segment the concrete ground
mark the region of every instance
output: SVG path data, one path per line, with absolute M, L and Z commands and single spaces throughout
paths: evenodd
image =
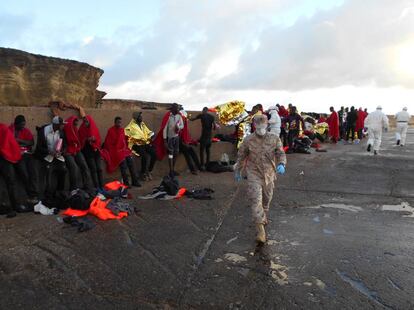
M 327 145 L 328 152 L 308 155 L 294 154 L 288 156 L 287 174 L 280 178 L 270 214 L 271 221 L 268 226 L 269 242 L 262 248 L 255 248 L 254 232 L 246 199 L 246 184 L 235 185 L 232 173 L 189 175 L 179 176 L 180 180 L 187 188 L 210 187 L 215 190 L 213 201 L 198 201 L 185 198 L 177 201 L 152 201 L 132 200 L 138 212 L 129 218 L 120 221 L 96 222 L 97 226 L 91 231 L 78 233 L 75 228 L 59 223 L 56 217 L 27 214 L 11 219 L 0 218 L 0 309 L 385 309 L 413 309 L 414 261 L 414 131 L 410 131 L 406 148 L 396 147 L 391 133 L 385 135 L 381 154 L 375 157 L 365 151 L 365 145 Z M 135 197 L 147 191 L 159 181 L 155 181 L 132 193 Z

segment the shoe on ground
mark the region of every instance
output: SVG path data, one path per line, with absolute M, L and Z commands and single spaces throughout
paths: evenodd
M 133 182 L 132 185 L 134 187 L 141 187 L 142 186 L 140 182 L 136 181 L 137 182 Z
M 404 144 L 400 144 L 401 147 L 404 147 Z
M 367 152 L 370 152 L 371 150 L 371 144 L 368 144 L 367 148 Z
M 264 226 L 264 224 L 256 224 L 256 228 L 257 232 L 256 237 L 256 242 L 259 244 L 264 244 L 266 241 L 266 234 Z
M 17 213 L 15 211 L 11 211 L 7 213 L 6 218 L 11 218 L 16 217 Z
M 378 152 L 374 150 L 374 155 L 378 155 Z
M 400 139 L 399 141 L 398 139 L 396 144 L 397 146 L 400 145 Z

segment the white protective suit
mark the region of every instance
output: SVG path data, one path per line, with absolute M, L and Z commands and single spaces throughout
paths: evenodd
M 276 107 L 270 107 L 269 110 L 270 120 L 269 118 L 268 124 L 268 128 L 269 132 L 273 133 L 278 136 L 280 136 L 281 128 L 281 119 L 278 113 L 278 108 Z
M 389 123 L 388 117 L 382 112 L 382 108 L 379 106 L 375 112 L 369 113 L 365 120 L 364 126 L 368 128 L 368 136 L 369 138 L 367 144 L 373 146 L 374 151 L 379 151 L 381 143 L 383 129 L 388 129 Z
M 404 108 L 404 109 L 396 114 L 396 123 L 397 121 L 396 128 L 396 136 L 397 144 L 399 144 L 404 147 L 406 140 L 406 136 L 408 128 L 408 124 L 410 120 L 410 115 L 407 111 L 407 108 Z

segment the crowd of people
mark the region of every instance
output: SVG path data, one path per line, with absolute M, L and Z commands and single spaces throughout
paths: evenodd
M 68 189 L 72 191 L 81 188 L 89 192 L 100 190 L 103 186 L 103 162 L 109 174 L 119 169 L 123 184 L 134 187 L 140 187 L 141 183 L 152 179 L 157 160 L 163 160 L 167 155 L 170 176 L 179 175 L 175 168 L 178 155 L 183 154 L 190 171 L 194 174 L 205 170 L 210 162 L 210 152 L 213 136 L 213 131 L 217 125 L 214 117 L 206 106 L 196 117 L 189 117 L 180 105 L 174 103 L 163 118 L 157 134 L 146 125 L 142 112 L 134 112 L 131 119 L 124 129 L 122 117 L 115 117 L 113 126 L 108 129 L 105 138 L 101 139 L 101 134 L 95 121 L 91 115 L 71 116 L 65 120 L 59 116 L 54 116 L 51 123 L 37 128 L 37 140 L 35 144 L 33 133 L 26 127 L 26 118 L 19 114 L 11 125 L 0 124 L 0 174 L 5 180 L 11 206 L 7 208 L 4 205 L 0 212 L 13 216 L 18 212 L 27 212 L 33 210 L 32 206 L 41 198 L 53 197 L 58 192 L 66 189 L 65 182 L 69 180 Z M 271 140 L 270 148 L 256 157 L 262 163 L 269 159 L 269 166 L 264 165 L 259 169 L 251 168 L 249 180 L 261 180 L 263 205 L 261 210 L 256 196 L 255 201 L 255 217 L 262 220 L 271 200 L 272 186 L 269 181 L 275 176 L 267 171 L 272 165 L 281 174 L 286 161 L 284 154 L 297 151 L 309 142 L 316 144 L 329 141 L 334 144 L 341 140 L 345 143 L 358 143 L 368 135 L 367 150 L 377 154 L 380 148 L 382 131 L 388 128 L 388 119 L 379 106 L 376 111 L 368 114 L 366 110 L 342 107 L 338 112 L 331 106 L 329 115 L 304 113 L 299 113 L 297 108 L 291 104 L 286 108 L 278 104 L 265 110 L 262 105 L 258 103 L 243 121 L 249 122 L 249 132 L 240 144 L 238 168 L 242 166 L 242 161 L 246 159 L 260 141 L 253 137 L 271 136 L 280 138 Z M 397 124 L 396 143 L 404 147 L 410 116 L 405 108 L 396 115 Z M 191 137 L 188 126 L 188 121 L 201 121 L 201 135 L 197 142 Z M 40 161 L 45 173 L 45 188 L 43 192 L 39 187 L 40 174 L 35 168 L 34 160 Z M 17 194 L 17 176 L 24 186 L 28 199 L 22 201 L 23 195 Z M 136 168 L 134 155 L 141 158 L 140 171 Z M 276 164 L 271 157 L 273 153 L 270 149 L 276 150 L 279 160 Z M 253 192 L 259 192 L 260 188 L 256 186 Z M 199 144 L 198 155 L 195 147 Z M 266 171 L 259 172 L 264 166 Z

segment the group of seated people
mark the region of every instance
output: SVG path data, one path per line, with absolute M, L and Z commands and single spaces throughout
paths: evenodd
M 200 161 L 193 146 L 198 143 L 190 137 L 187 115 L 178 104 L 173 104 L 164 117 L 158 135 L 150 130 L 143 120 L 142 112 L 134 112 L 128 125 L 123 129 L 121 117 L 115 117 L 113 126 L 108 129 L 105 139 L 102 144 L 100 132 L 91 115 L 71 116 L 65 120 L 59 116 L 54 116 L 51 123 L 37 128 L 36 148 L 33 134 L 26 126 L 26 121 L 24 115 L 18 115 L 10 126 L 0 123 L 0 173 L 6 184 L 10 204 L 0 204 L 0 213 L 6 214 L 10 217 L 15 216 L 17 212 L 28 212 L 33 210 L 33 205 L 37 203 L 40 197 L 46 198 L 54 196 L 56 192 L 66 190 L 65 181 L 68 174 L 70 191 L 80 188 L 90 192 L 96 191 L 102 188 L 104 184 L 102 162 L 106 161 L 106 169 L 109 174 L 120 169 L 122 181 L 126 186 L 141 187 L 140 181 L 152 180 L 152 172 L 157 160 L 161 160 L 168 154 L 170 175 L 179 175 L 174 169 L 178 153 L 183 153 L 192 173 L 197 174 L 197 170 L 203 171 L 210 160 L 211 133 L 214 127 L 214 116 L 205 108 L 201 114 L 191 120 L 201 119 L 202 131 L 200 142 Z M 34 160 L 38 160 L 44 168 L 45 186 L 44 193 L 40 188 L 39 175 Z M 22 199 L 25 195 L 17 194 L 17 176 L 22 181 L 28 198 Z M 141 158 L 141 169 L 138 174 L 133 157 L 135 154 Z M 206 160 L 203 159 L 206 152 Z

